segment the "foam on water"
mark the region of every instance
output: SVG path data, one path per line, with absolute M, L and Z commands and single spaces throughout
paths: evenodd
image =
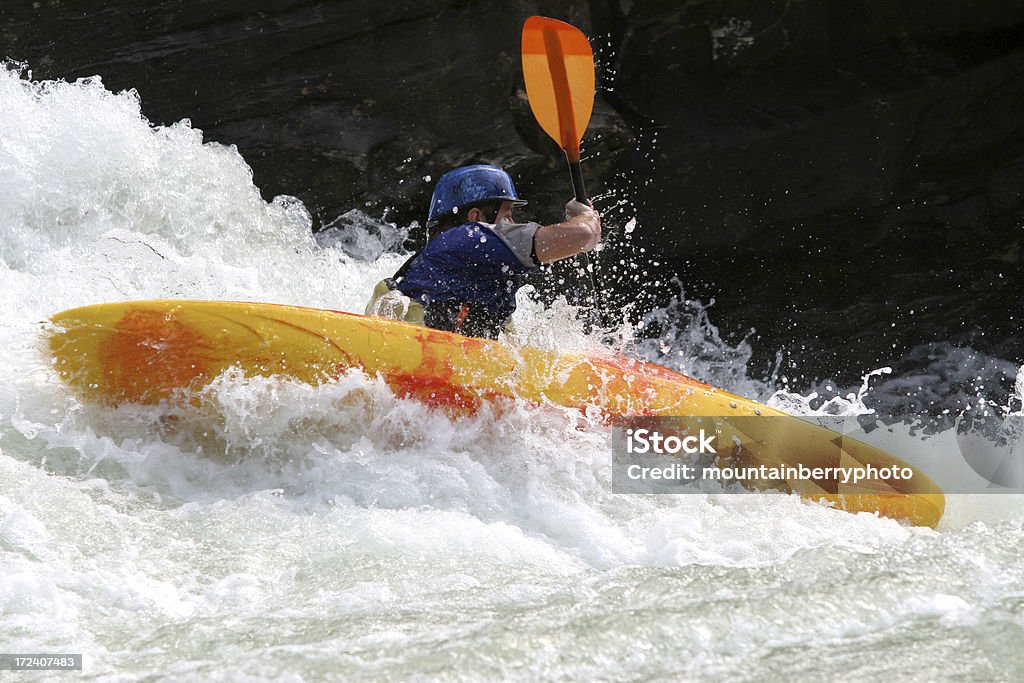
M 156 129 L 143 118 L 136 93 L 109 93 L 99 80 L 38 83 L 12 70 L 0 70 L 0 469 L 0 623 L 8 652 L 84 652 L 87 673 L 133 681 L 158 674 L 181 680 L 438 678 L 511 679 L 732 675 L 751 666 L 818 679 L 872 653 L 888 652 L 920 670 L 998 676 L 1021 669 L 1020 660 L 991 658 L 1023 625 L 1004 604 L 1024 588 L 1016 551 L 1024 537 L 1020 500 L 956 504 L 938 532 L 868 515 L 850 515 L 786 496 L 626 496 L 610 494 L 610 433 L 584 415 L 509 401 L 457 419 L 394 395 L 382 382 L 356 372 L 320 387 L 226 373 L 204 390 L 200 408 L 125 406 L 114 410 L 80 403 L 58 382 L 38 344 L 43 319 L 61 309 L 100 302 L 150 298 L 254 300 L 359 311 L 375 281 L 395 270 L 403 257 L 390 253 L 369 264 L 347 255 L 342 246 L 374 253 L 363 238 L 315 242 L 304 206 L 289 197 L 263 201 L 236 149 L 204 140 L 186 121 Z M 730 389 L 808 414 L 822 409 L 813 398 L 750 379 L 741 371 L 750 348 L 724 344 L 700 305 L 652 313 L 664 334 L 651 342 L 621 333 L 624 345 Z M 560 302 L 552 312 L 525 300 L 517 321 L 520 337 L 539 346 L 592 350 L 598 343 Z M 826 411 L 859 414 L 872 387 L 831 399 Z M 965 663 L 939 651 L 954 630 L 964 633 L 976 656 Z M 920 439 L 922 454 L 935 454 L 940 434 Z M 889 670 L 882 656 L 863 672 L 882 676 Z

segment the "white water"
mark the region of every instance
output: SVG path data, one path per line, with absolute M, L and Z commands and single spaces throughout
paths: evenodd
M 787 496 L 612 496 L 609 433 L 573 414 L 522 405 L 457 421 L 395 396 L 380 382 L 355 374 L 321 387 L 225 375 L 210 387 L 206 412 L 134 407 L 111 410 L 80 404 L 55 378 L 39 345 L 41 322 L 60 309 L 106 301 L 166 297 L 266 301 L 359 311 L 374 282 L 398 266 L 398 255 L 363 264 L 312 240 L 304 207 L 286 198 L 264 203 L 241 156 L 230 147 L 207 143 L 186 121 L 162 130 L 149 127 L 133 94 L 109 94 L 100 83 L 35 83 L 0 72 L 0 594 L 0 640 L 4 652 L 83 652 L 85 678 L 109 680 L 604 680 L 893 678 L 1015 680 L 1022 676 L 1024 504 L 1015 496 L 952 496 L 940 529 L 917 529 L 865 514 L 853 516 Z M 739 393 L 772 393 L 737 370 L 744 348 L 729 349 L 700 321 L 682 327 L 656 351 Z M 578 332 L 543 325 L 554 316 L 529 305 L 520 323 L 534 343 L 584 346 L 595 343 Z M 950 433 L 921 439 L 910 460 L 953 463 Z M 783 391 L 772 402 L 810 413 L 812 397 Z M 825 412 L 863 412 L 862 396 L 835 398 Z M 733 360 L 715 363 L 715 348 Z

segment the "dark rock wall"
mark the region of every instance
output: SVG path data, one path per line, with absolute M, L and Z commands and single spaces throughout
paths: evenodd
M 885 362 L 924 340 L 951 340 L 1022 361 L 1021 246 L 1024 221 L 1024 3 L 793 2 L 638 3 L 617 21 L 618 85 L 609 97 L 634 126 L 661 129 L 652 183 L 638 198 L 646 226 L 640 233 L 658 252 L 676 255 L 666 267 L 718 297 L 721 311 L 736 327 L 747 323 L 772 341 L 781 340 L 798 358 L 834 368 L 851 356 L 866 364 Z M 656 213 L 660 226 L 646 219 Z M 774 352 L 772 342 L 759 349 Z
M 7 0 L 0 2 L 0 55 L 29 62 L 35 79 L 101 76 L 109 89 L 137 88 L 150 121 L 166 124 L 187 117 L 212 140 L 238 145 L 266 196 L 299 195 L 322 224 L 356 206 L 404 223 L 422 217 L 434 178 L 459 163 L 484 160 L 509 166 L 539 218 L 555 215 L 569 192 L 562 159 L 532 120 L 519 73 L 518 41 L 523 19 L 538 12 L 577 24 L 592 37 L 598 61 L 599 94 L 585 152 L 589 188 L 613 229 L 598 278 L 610 287 L 609 304 L 665 300 L 678 273 L 690 293 L 718 299 L 711 318 L 732 335 L 758 329 L 756 362 L 764 369 L 780 348 L 806 375 L 857 374 L 928 342 L 953 340 L 1022 363 L 1021 245 L 1024 228 L 1024 2 L 940 3 L 915 0 L 826 2 L 766 0 L 455 1 L 219 2 L 120 0 L 105 8 L 90 2 Z M 635 214 L 639 226 L 627 241 L 620 224 Z M 640 295 L 634 279 L 660 283 Z M 637 266 L 611 268 L 627 255 Z

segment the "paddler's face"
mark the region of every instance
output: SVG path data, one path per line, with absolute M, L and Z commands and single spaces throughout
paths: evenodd
M 499 224 L 503 222 L 513 222 L 513 202 L 506 201 L 501 204 L 494 222 L 495 224 Z

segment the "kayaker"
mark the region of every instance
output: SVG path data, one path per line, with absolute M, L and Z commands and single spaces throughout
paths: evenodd
M 378 283 L 365 313 L 403 320 L 469 336 L 496 338 L 516 308 L 515 296 L 522 275 L 538 271 L 541 265 L 593 250 L 601 238 L 601 220 L 596 210 L 573 199 L 566 204 L 565 221 L 543 226 L 534 222 L 514 223 L 513 209 L 528 203 L 520 198 L 509 175 L 503 169 L 488 165 L 472 165 L 451 170 L 438 180 L 432 196 L 427 222 L 428 231 L 436 231 L 425 247 L 408 259 L 393 276 Z

